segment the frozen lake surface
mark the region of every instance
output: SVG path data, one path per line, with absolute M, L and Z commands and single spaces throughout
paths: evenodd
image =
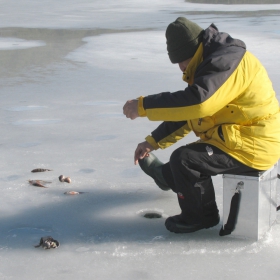
M 0 34 L 0 81 L 1 85 L 0 104 L 1 153 L 0 166 L 1 199 L 0 208 L 0 279 L 168 279 L 279 279 L 280 272 L 279 263 L 280 237 L 279 214 L 276 223 L 266 235 L 258 242 L 219 236 L 221 222 L 217 227 L 186 235 L 176 235 L 166 230 L 164 224 L 165 218 L 179 213 L 176 194 L 162 191 L 133 163 L 134 148 L 160 123 L 150 122 L 146 118 L 129 121 L 122 113 L 122 107 L 126 100 L 145 95 L 185 88 L 178 66 L 171 64 L 167 56 L 164 33 L 167 25 L 179 16 L 186 16 L 206 29 L 213 21 L 219 29 L 245 41 L 247 48 L 257 56 L 265 65 L 280 101 L 279 61 L 280 23 L 280 4 L 264 5 L 217 5 L 188 3 L 182 0 L 120 1 L 105 0 L 59 1 L 4 1 L 0 3 L 1 11 Z M 32 247 L 38 244 L 41 237 L 50 235 L 61 243 L 59 249 L 45 250 Z M 169 149 L 155 152 L 161 160 L 168 161 L 170 153 L 179 146 L 197 140 L 192 134 Z M 222 178 L 218 175 L 214 180 L 218 206 L 222 214 Z M 45 189 L 28 185 L 28 180 L 40 180 L 51 181 Z M 143 216 L 148 212 L 158 213 L 162 218 L 148 219 Z M 69 176 L 73 181 L 69 184 L 58 181 L 60 175 Z M 41 173 L 30 173 L 35 167 L 53 170 Z M 64 195 L 68 191 L 84 192 L 79 195 L 70 196 Z

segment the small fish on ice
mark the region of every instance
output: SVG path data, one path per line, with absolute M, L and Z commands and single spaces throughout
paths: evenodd
M 44 186 L 44 184 L 48 184 L 52 183 L 50 181 L 36 180 L 28 180 L 29 184 L 37 187 L 47 188 L 48 187 Z

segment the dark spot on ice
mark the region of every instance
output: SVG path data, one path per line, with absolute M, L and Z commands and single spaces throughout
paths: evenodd
M 7 176 L 6 178 L 0 178 L 1 181 L 14 181 L 22 177 L 18 175 L 9 175 L 11 176 Z
M 89 169 L 80 169 L 80 172 L 85 173 L 92 173 L 96 170 L 92 169 L 88 168 Z
M 23 143 L 19 144 L 20 147 L 29 148 L 27 147 L 32 147 L 40 145 L 40 143 L 38 142 L 25 142 L 27 143 Z
M 158 218 L 162 218 L 162 214 L 155 212 L 148 212 L 144 214 L 143 217 L 150 219 Z

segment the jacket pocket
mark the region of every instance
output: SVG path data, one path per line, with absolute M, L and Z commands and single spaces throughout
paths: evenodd
M 243 145 L 243 143 L 240 130 L 240 125 L 223 125 L 223 134 L 225 142 L 225 146 L 231 150 L 233 150 L 238 149 L 238 150 L 242 149 Z

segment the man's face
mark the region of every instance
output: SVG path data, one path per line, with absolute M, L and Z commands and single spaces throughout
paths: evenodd
M 179 67 L 182 72 L 185 72 L 186 69 L 192 58 L 192 57 L 182 62 L 178 63 Z

